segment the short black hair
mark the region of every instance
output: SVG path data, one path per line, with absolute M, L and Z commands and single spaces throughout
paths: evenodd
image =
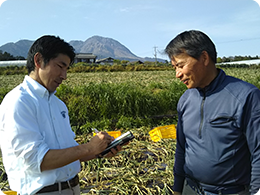
M 173 39 L 170 42 L 166 47 L 165 52 L 169 57 L 171 60 L 173 56 L 174 56 L 178 55 L 182 53 L 186 53 L 192 57 L 198 60 L 200 56 L 203 51 L 206 51 L 214 63 L 216 63 L 217 59 L 217 54 L 215 46 L 211 39 L 204 33 L 200 31 L 196 30 L 191 30 L 189 31 L 185 31 L 179 34 Z
M 66 42 L 62 39 L 57 36 L 48 35 L 44 35 L 36 40 L 33 44 L 29 50 L 27 58 L 27 64 L 26 66 L 29 74 L 35 69 L 34 58 L 35 54 L 39 52 L 42 56 L 45 64 L 47 64 L 51 59 L 56 58 L 59 54 L 63 54 L 68 56 L 71 61 L 70 65 L 74 63 L 75 54 L 74 49 L 70 44 Z

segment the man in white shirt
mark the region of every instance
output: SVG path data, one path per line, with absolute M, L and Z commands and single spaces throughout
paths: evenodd
M 58 86 L 66 79 L 69 66 L 73 63 L 75 55 L 73 47 L 58 37 L 45 35 L 37 39 L 31 47 L 28 53 L 27 62 L 28 76 L 26 75 L 23 82 L 7 94 L 1 104 L 0 109 L 0 139 L 3 161 L 11 189 L 23 195 L 36 194 L 80 194 L 78 177 L 77 175 L 80 170 L 80 161 L 87 161 L 93 159 L 104 150 L 113 139 L 111 136 L 104 132 L 97 133 L 89 142 L 80 145 L 74 140 L 75 135 L 71 129 L 67 107 L 63 102 L 54 95 Z M 117 150 L 113 149 L 108 156 L 114 156 L 122 148 L 118 146 Z

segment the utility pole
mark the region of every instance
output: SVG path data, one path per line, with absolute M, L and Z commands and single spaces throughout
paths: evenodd
M 154 46 L 154 53 L 155 61 L 155 65 L 157 65 L 157 46 Z

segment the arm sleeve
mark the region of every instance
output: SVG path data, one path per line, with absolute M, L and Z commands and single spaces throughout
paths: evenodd
M 20 99 L 7 109 L 5 116 L 6 118 L 5 126 L 6 136 L 11 146 L 13 152 L 17 159 L 18 164 L 21 166 L 24 172 L 30 172 L 39 173 L 41 172 L 40 167 L 43 158 L 49 149 L 47 145 L 44 141 L 44 135 L 40 131 L 38 125 L 37 113 L 35 108 L 36 106 L 33 102 L 27 99 Z
M 177 143 L 175 155 L 174 174 L 174 182 L 173 191 L 182 192 L 185 178 L 184 166 L 185 162 L 185 137 L 183 133 L 182 124 L 182 118 L 179 109 L 178 110 L 178 116 L 177 135 Z
M 251 193 L 253 194 L 257 193 L 260 188 L 260 92 L 257 88 L 248 96 L 247 101 L 244 108 L 245 113 L 244 115 L 245 132 L 249 149 L 251 154 L 251 164 L 252 168 L 251 173 L 251 184 L 250 182 L 251 189 Z

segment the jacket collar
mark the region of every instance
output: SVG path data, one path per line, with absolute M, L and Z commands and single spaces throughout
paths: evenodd
M 216 90 L 221 84 L 224 80 L 226 76 L 225 72 L 221 69 L 218 69 L 218 74 L 216 78 L 207 86 L 204 88 L 197 88 L 201 95 L 209 96 L 209 95 L 213 94 Z

